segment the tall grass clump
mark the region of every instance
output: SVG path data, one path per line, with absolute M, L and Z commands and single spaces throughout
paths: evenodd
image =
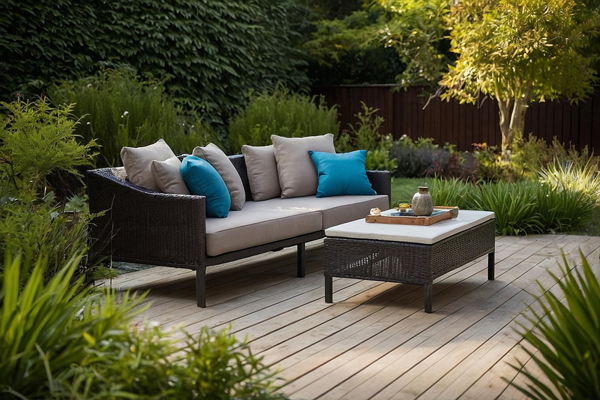
M 337 137 L 339 130 L 339 125 L 336 106 L 329 108 L 325 103 L 323 97 L 317 98 L 297 93 L 293 93 L 279 85 L 273 92 L 264 92 L 254 95 L 245 109 L 231 119 L 229 126 L 229 145 L 232 153 L 239 153 L 244 144 L 259 146 L 271 144 L 271 134 L 288 137 L 297 137 L 314 136 L 332 133 Z
M 35 267 L 23 286 L 21 250 L 7 252 L 5 262 L 6 269 L 0 285 L 0 398 L 57 399 L 104 399 L 108 398 L 185 399 L 284 399 L 283 395 L 275 393 L 274 377 L 262 363 L 260 358 L 254 356 L 245 342 L 240 342 L 226 330 L 215 332 L 203 328 L 197 336 L 182 331 L 173 333 L 185 337 L 180 344 L 156 326 L 133 324 L 132 319 L 145 309 L 139 303 L 145 297 L 126 294 L 119 296 L 110 291 L 100 291 L 84 286 L 81 278 L 73 283 L 73 276 L 80 262 L 80 255 L 65 261 L 61 269 L 48 283 L 44 283 L 43 275 L 47 265 L 47 257 L 41 253 Z
M 532 181 L 485 183 L 477 185 L 458 180 L 438 180 L 434 181 L 431 192 L 435 205 L 451 205 L 458 206 L 463 209 L 494 211 L 496 221 L 496 232 L 500 235 L 516 235 L 566 232 L 574 230 L 584 225 L 593 214 L 596 207 L 596 202 L 582 191 L 570 189 L 559 191 L 538 182 Z
M 533 399 L 600 399 L 600 322 L 600 283 L 582 252 L 582 272 L 570 266 L 563 254 L 564 265 L 561 265 L 561 278 L 550 272 L 553 280 L 560 290 L 557 294 L 538 284 L 542 294 L 528 310 L 529 314 L 524 315 L 530 326 L 519 324 L 518 332 L 529 346 L 523 348 L 533 362 L 545 376 L 546 380 L 540 378 L 537 372 L 530 371 L 522 361 L 517 360 L 517 364 L 510 364 L 513 369 L 523 374 L 527 380 L 523 385 L 503 378 L 527 397 Z
M 139 80 L 133 72 L 126 70 L 106 70 L 94 76 L 72 82 L 66 81 L 49 89 L 49 96 L 54 104 L 74 103 L 73 114 L 81 120 L 76 132 L 85 141 L 96 139 L 100 147 L 100 156 L 98 162 L 99 166 L 121 166 L 120 152 L 123 146 L 145 146 L 163 138 L 176 154 L 190 153 L 195 146 L 202 145 L 209 141 L 218 141 L 218 137 L 213 130 L 196 118 L 186 118 L 182 116 L 181 111 L 170 98 L 166 96 L 163 82 L 152 79 Z
M 600 160 L 596 157 L 590 157 L 585 164 L 580 164 L 568 161 L 562 162 L 555 160 L 540 171 L 540 181 L 548 185 L 553 189 L 557 191 L 562 191 L 567 190 L 580 192 L 600 205 L 600 177 L 599 166 Z

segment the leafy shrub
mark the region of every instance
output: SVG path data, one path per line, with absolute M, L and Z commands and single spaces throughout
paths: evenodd
M 180 116 L 181 110 L 166 96 L 163 83 L 152 79 L 141 81 L 129 70 L 106 70 L 93 77 L 81 79 L 74 82 L 63 82 L 59 85 L 50 88 L 49 95 L 55 104 L 74 103 L 73 112 L 80 120 L 76 132 L 85 141 L 96 139 L 100 145 L 100 163 L 104 166 L 114 166 L 121 165 L 120 152 L 123 146 L 143 146 L 148 145 L 163 137 L 176 154 L 190 153 L 195 146 L 204 145 L 208 141 L 218 142 L 218 137 L 211 128 L 203 124 L 199 120 L 191 121 Z
M 69 117 L 73 109 L 73 105 L 66 105 L 53 108 L 44 100 L 29 103 L 20 101 L 10 103 L 1 103 L 10 114 L 0 124 L 0 173 L 2 177 L 2 196 L 11 195 L 34 197 L 39 193 L 46 191 L 46 177 L 50 174 L 59 170 L 80 176 L 77 167 L 91 165 L 93 156 L 92 149 L 95 145 L 94 141 L 81 145 L 76 142 L 73 133 L 80 122 Z
M 526 138 L 520 134 L 515 136 L 512 148 L 509 165 L 511 174 L 514 179 L 537 179 L 540 172 L 552 164 L 561 163 L 559 164 L 571 165 L 575 168 L 585 168 L 587 164 L 599 162 L 593 155 L 586 146 L 580 152 L 573 146 L 566 145 L 562 143 L 555 137 L 551 144 L 531 134 Z
M 532 348 L 522 347 L 547 378 L 547 383 L 534 373 L 527 369 L 522 362 L 518 360 L 518 365 L 510 364 L 516 371 L 523 373 L 527 380 L 524 386 L 504 379 L 529 398 L 536 399 L 587 399 L 600 398 L 599 366 L 600 362 L 600 337 L 597 333 L 600 329 L 600 283 L 581 252 L 583 274 L 574 268 L 570 267 L 564 255 L 561 267 L 561 278 L 549 272 L 564 298 L 539 285 L 542 292 L 534 304 L 540 307 L 542 311 L 538 311 L 531 305 L 528 310 L 532 315 L 524 314 L 531 326 L 520 325 L 519 333 Z
M 552 233 L 570 231 L 582 226 L 592 214 L 596 206 L 594 202 L 581 191 L 573 190 L 556 191 L 545 185 L 533 181 L 485 183 L 477 185 L 454 179 L 449 181 L 435 180 L 431 192 L 435 205 L 455 205 L 463 209 L 485 210 L 494 212 L 496 220 L 496 232 L 501 235 L 514 235 L 544 233 Z
M 404 134 L 400 139 L 396 140 L 390 149 L 390 157 L 397 159 L 398 165 L 395 176 L 406 177 L 416 177 L 435 176 L 454 177 L 462 175 L 460 164 L 460 159 L 451 145 L 447 145 L 443 147 L 433 143 L 433 139 L 429 138 L 419 138 L 415 141 Z
M 306 85 L 308 80 L 299 68 L 305 63 L 300 52 L 295 47 L 298 37 L 296 21 L 302 20 L 301 8 L 293 1 L 233 0 L 200 2 L 193 0 L 184 0 L 173 3 L 156 0 L 134 0 L 126 2 L 88 2 L 84 5 L 75 0 L 8 0 L 0 3 L 0 14 L 7 17 L 0 19 L 0 51 L 3 55 L 0 61 L 0 93 L 7 95 L 27 84 L 35 89 L 42 88 L 57 80 L 72 79 L 93 74 L 102 66 L 118 67 L 129 64 L 141 74 L 151 74 L 159 79 L 167 79 L 166 88 L 179 104 L 201 107 L 204 121 L 210 124 L 222 124 L 246 103 L 249 89 L 262 90 L 272 87 L 280 81 L 291 87 Z
M 507 162 L 502 159 L 499 149 L 495 146 L 488 146 L 486 142 L 481 144 L 474 144 L 475 150 L 471 153 L 477 162 L 476 175 L 477 179 L 484 182 L 497 182 L 511 179 L 510 176 Z
M 141 298 L 126 294 L 120 299 L 111 291 L 97 292 L 90 288 L 82 288 L 82 279 L 71 285 L 72 278 L 79 261 L 78 257 L 68 260 L 54 277 L 45 285 L 42 277 L 47 257 L 41 255 L 22 292 L 20 286 L 21 257 L 11 258 L 14 251 L 7 254 L 5 275 L 0 290 L 0 394 L 23 398 L 39 399 L 52 398 L 75 398 L 100 399 L 116 397 L 123 398 L 142 398 L 280 399 L 285 397 L 274 393 L 272 377 L 258 358 L 254 357 L 245 343 L 240 343 L 226 331 L 214 333 L 204 328 L 197 337 L 187 334 L 183 346 L 167 337 L 158 327 L 138 328 L 131 320 L 144 309 L 139 307 Z
M 232 153 L 239 153 L 243 144 L 258 146 L 271 144 L 270 136 L 274 134 L 287 137 L 298 137 L 322 135 L 328 133 L 332 133 L 337 136 L 339 129 L 339 123 L 337 119 L 337 107 L 328 108 L 321 96 L 319 103 L 315 103 L 316 99 L 299 93 L 293 93 L 280 85 L 272 92 L 264 92 L 254 95 L 244 110 L 231 119 L 229 127 L 229 145 Z
M 367 150 L 367 155 L 365 164 L 366 170 L 380 170 L 395 171 L 397 167 L 397 162 L 394 158 L 390 158 L 389 151 L 393 144 L 393 139 L 391 134 L 385 135 L 380 135 L 380 128 L 384 121 L 382 117 L 374 114 L 379 110 L 366 106 L 365 102 L 361 102 L 364 111 L 356 115 L 359 121 L 356 127 L 350 123 L 349 129 L 340 133 L 336 140 L 336 150 L 339 152 L 347 152 L 360 149 Z
M 512 147 L 512 151 L 510 159 L 510 168 L 513 175 L 516 179 L 536 179 L 538 174 L 546 165 L 550 161 L 552 157 L 549 147 L 545 140 L 537 138 L 533 135 L 529 135 L 528 138 L 524 138 L 522 134 L 515 135 Z
M 81 211 L 69 210 L 58 204 L 47 182 L 49 174 L 62 173 L 79 176 L 78 167 L 91 165 L 93 156 L 92 149 L 95 143 L 78 144 L 73 133 L 79 121 L 70 118 L 72 106 L 60 106 L 54 109 L 44 100 L 32 103 L 16 102 L 4 105 L 10 113 L 0 124 L 0 174 L 1 178 L 0 213 L 0 276 L 4 268 L 2 263 L 8 246 L 19 246 L 24 252 L 22 264 L 24 269 L 22 276 L 27 277 L 40 253 L 45 252 L 47 259 L 47 267 L 44 275 L 47 280 L 60 269 L 66 260 L 79 253 L 87 246 L 87 225 L 91 216 L 85 207 Z

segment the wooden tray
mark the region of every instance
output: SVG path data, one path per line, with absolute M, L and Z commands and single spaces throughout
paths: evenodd
M 452 211 L 458 207 L 435 207 L 433 212 L 440 212 L 435 215 L 430 216 L 388 215 L 385 214 L 398 213 L 398 211 L 394 209 L 385 211 L 379 216 L 368 215 L 365 222 L 372 223 L 396 224 L 411 225 L 428 226 L 444 220 L 453 218 Z

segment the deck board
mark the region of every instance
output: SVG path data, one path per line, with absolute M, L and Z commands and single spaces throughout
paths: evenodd
M 287 249 L 211 268 L 207 272 L 207 309 L 196 308 L 193 271 L 159 267 L 125 274 L 105 283 L 121 290 L 151 290 L 144 302 L 152 304 L 139 318 L 160 322 L 165 329 L 182 326 L 192 334 L 205 325 L 218 329 L 227 326 L 241 339 L 247 338 L 254 353 L 264 357 L 264 362 L 287 381 L 280 390 L 293 399 L 405 399 L 409 398 L 438 399 L 523 398 L 521 394 L 501 378 L 523 383 L 525 377 L 507 365 L 518 360 L 533 365 L 520 344 L 520 337 L 514 330 L 517 321 L 526 321 L 521 314 L 532 301 L 530 294 L 538 292 L 537 280 L 553 291 L 558 289 L 546 271 L 560 272 L 558 262 L 563 252 L 574 266 L 582 250 L 592 265 L 598 268 L 600 252 L 600 238 L 569 235 L 534 235 L 525 237 L 497 237 L 496 242 L 496 281 L 487 281 L 487 257 L 482 257 L 437 279 L 433 287 L 433 314 L 423 313 L 424 292 L 422 286 L 336 278 L 334 284 L 334 304 L 328 304 L 323 301 L 322 240 L 307 245 L 307 277 L 300 279 L 295 277 L 295 249 Z

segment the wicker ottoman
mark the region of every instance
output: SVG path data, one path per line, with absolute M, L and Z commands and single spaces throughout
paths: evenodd
M 484 255 L 488 254 L 488 280 L 494 280 L 495 222 L 494 213 L 482 211 L 461 211 L 456 219 L 442 221 L 430 226 L 417 226 L 367 223 L 362 219 L 330 228 L 325 231 L 326 235 L 324 253 L 325 301 L 329 303 L 333 301 L 333 277 L 340 277 L 417 284 L 422 284 L 425 288 L 425 312 L 432 312 L 431 298 L 433 280 L 448 272 Z

